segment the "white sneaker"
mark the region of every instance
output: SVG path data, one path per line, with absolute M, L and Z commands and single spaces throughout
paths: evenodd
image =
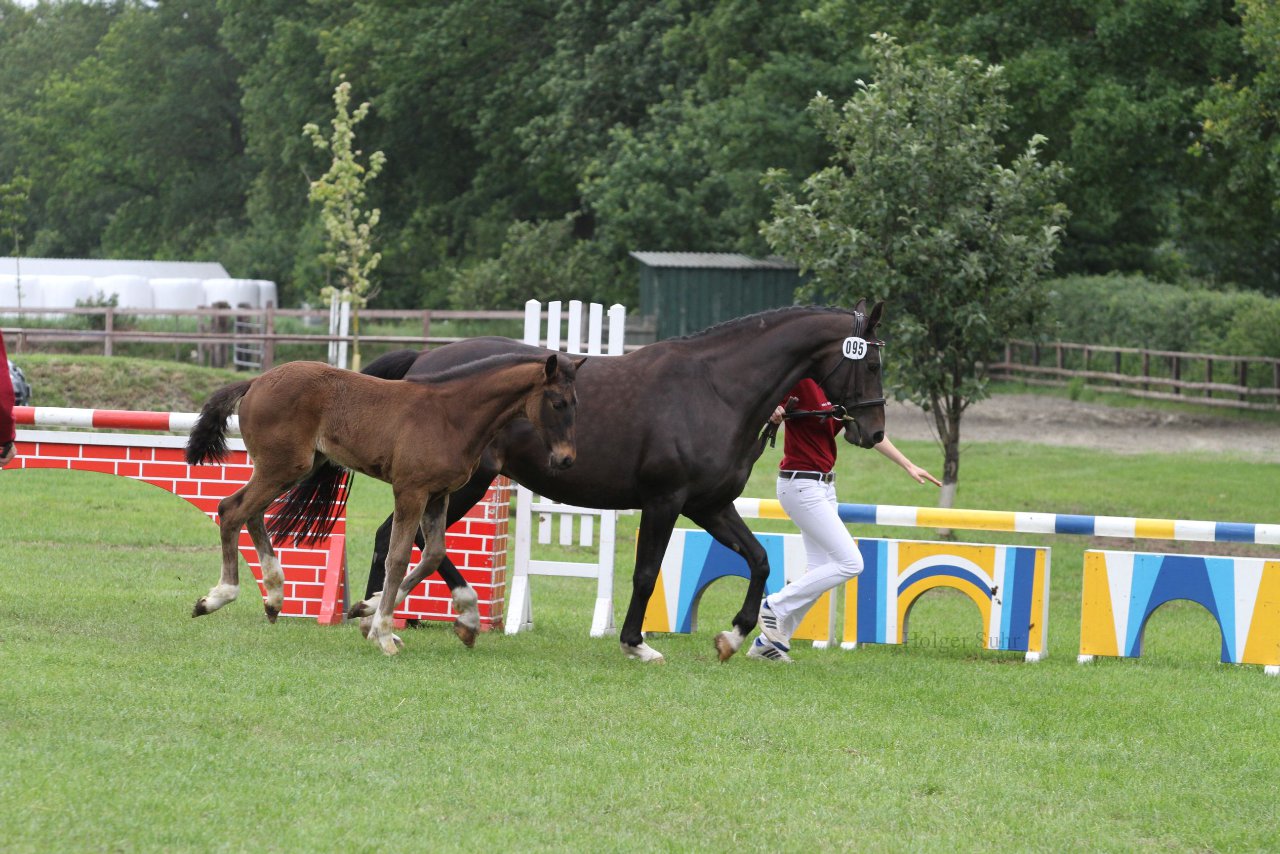
M 784 653 L 789 652 L 789 639 L 781 630 L 778 619 L 769 605 L 767 599 L 762 600 L 757 626 L 763 638 Z
M 772 661 L 776 663 L 789 664 L 794 662 L 787 653 L 761 637 L 757 637 L 747 652 L 747 658 Z

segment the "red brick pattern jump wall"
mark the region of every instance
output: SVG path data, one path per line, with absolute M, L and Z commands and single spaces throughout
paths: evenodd
M 228 440 L 230 452 L 224 465 L 189 466 L 184 459 L 185 436 L 19 430 L 17 438 L 17 457 L 6 469 L 59 469 L 107 473 L 148 483 L 179 496 L 207 515 L 216 524 L 218 502 L 244 485 L 252 474 L 252 464 L 241 440 Z M 481 502 L 447 531 L 446 546 L 453 561 L 478 594 L 482 628 L 501 628 L 504 613 L 510 484 L 500 478 Z M 343 613 L 347 599 L 345 571 L 345 516 L 335 517 L 334 536 L 314 547 L 303 547 L 291 542 L 273 543 L 285 574 L 283 615 L 321 619 L 322 615 Z M 447 587 L 434 576 L 416 588 L 397 613 L 397 618 L 451 620 L 454 615 Z M 239 547 L 263 594 L 259 561 L 249 534 L 241 531 Z M 217 529 L 211 532 L 208 566 L 208 584 L 216 584 L 218 568 Z

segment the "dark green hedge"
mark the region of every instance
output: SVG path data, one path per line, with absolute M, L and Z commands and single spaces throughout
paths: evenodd
M 1154 281 L 1135 275 L 1069 277 L 1048 282 L 1052 294 L 1046 334 L 1050 339 L 1082 343 L 1233 355 L 1280 356 L 1280 300 L 1256 292 L 1214 290 L 1195 284 L 1173 285 Z

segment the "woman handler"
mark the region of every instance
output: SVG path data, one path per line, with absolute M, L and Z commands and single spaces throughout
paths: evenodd
M 841 419 L 820 414 L 789 419 L 784 429 L 784 450 L 777 483 L 777 496 L 783 509 L 800 530 L 807 554 L 807 572 L 763 600 L 758 624 L 761 632 L 748 651 L 748 657 L 789 664 L 790 638 L 810 608 L 825 592 L 862 572 L 863 560 L 849 531 L 838 515 L 833 469 L 836 458 L 836 437 L 843 427 Z M 796 410 L 828 414 L 834 409 L 817 383 L 808 379 L 799 382 L 787 396 L 797 398 Z M 933 475 L 913 463 L 886 438 L 875 445 L 876 450 L 903 468 L 916 482 L 942 486 Z M 781 424 L 787 410 L 779 405 L 769 420 L 773 425 Z

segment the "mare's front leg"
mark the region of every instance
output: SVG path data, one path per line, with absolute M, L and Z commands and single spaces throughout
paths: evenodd
M 734 618 L 732 631 L 723 631 L 717 634 L 714 641 L 720 661 L 726 661 L 738 651 L 746 638 L 756 626 L 770 568 L 766 552 L 731 503 L 712 513 L 690 514 L 690 518 L 709 533 L 719 542 L 745 559 L 748 565 L 750 576 L 745 599 L 742 608 Z
M 660 663 L 664 661 L 663 655 L 646 644 L 642 630 L 644 615 L 655 585 L 660 566 L 679 512 L 678 507 L 673 503 L 663 505 L 645 507 L 642 512 L 637 544 L 632 595 L 619 637 L 622 650 L 626 656 L 645 662 Z
M 387 585 L 398 590 L 403 582 L 412 548 L 415 532 L 418 528 L 427 502 L 425 490 L 413 489 L 397 489 L 390 542 L 385 568 Z M 388 655 L 395 655 L 403 645 L 401 639 L 393 633 L 393 614 L 397 604 L 395 596 L 381 596 L 378 602 L 376 610 L 362 621 L 361 629 L 367 638 L 376 644 Z

